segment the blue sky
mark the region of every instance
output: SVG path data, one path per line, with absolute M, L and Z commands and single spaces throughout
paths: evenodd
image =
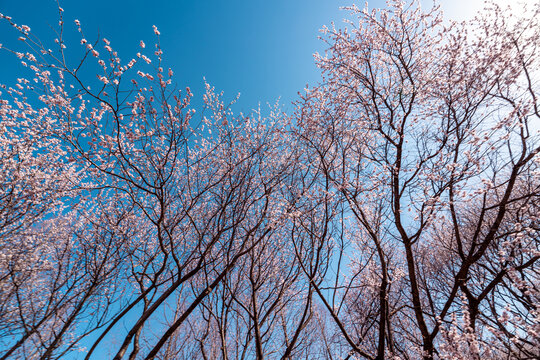
M 244 111 L 257 107 L 258 103 L 274 103 L 279 96 L 286 110 L 291 109 L 290 102 L 296 99 L 297 92 L 302 91 L 306 83 L 315 84 L 319 79 L 319 74 L 314 63 L 312 54 L 316 51 L 323 51 L 326 46 L 317 38 L 319 29 L 333 20 L 340 24 L 346 13 L 338 8 L 353 2 L 344 0 L 190 0 L 130 0 L 99 0 L 85 1 L 63 0 L 60 5 L 65 9 L 66 34 L 73 47 L 78 47 L 79 38 L 73 23 L 74 18 L 80 20 L 88 40 L 93 40 L 99 35 L 108 39 L 126 62 L 139 50 L 138 45 L 140 39 L 151 45 L 153 38 L 152 25 L 157 25 L 162 35 L 161 42 L 167 63 L 175 72 L 177 84 L 181 87 L 190 86 L 196 97 L 200 97 L 203 86 L 203 77 L 218 90 L 223 90 L 226 99 L 231 99 L 241 92 L 241 99 L 236 109 Z M 55 0 L 0 0 L 0 12 L 13 17 L 16 23 L 29 25 L 42 40 L 52 40 L 55 36 L 49 27 L 57 24 L 58 17 Z M 21 67 L 14 58 L 5 52 L 0 52 L 0 83 L 12 84 Z M 461 16 L 478 8 L 482 0 L 441 1 L 452 16 Z M 18 36 L 10 31 L 4 24 L 0 24 L 0 43 L 8 44 Z M 384 6 L 384 0 L 369 1 L 370 7 Z M 427 5 L 432 1 L 424 0 Z
M 351 2 L 335 0 L 268 0 L 190 1 L 152 0 L 114 1 L 110 0 L 76 1 L 71 0 L 60 2 L 65 11 L 67 35 L 71 37 L 73 46 L 78 47 L 78 39 L 72 19 L 80 19 L 88 41 L 99 35 L 110 40 L 112 45 L 127 62 L 139 49 L 138 44 L 141 39 L 150 44 L 154 41 L 152 25 L 157 25 L 161 33 L 161 43 L 167 63 L 174 69 L 177 83 L 182 87 L 189 85 L 198 97 L 203 87 L 203 77 L 218 90 L 223 90 L 226 98 L 232 99 L 237 93 L 241 93 L 240 110 L 275 101 L 279 96 L 285 106 L 294 99 L 298 91 L 302 90 L 307 82 L 315 83 L 319 76 L 311 54 L 324 49 L 322 42 L 317 39 L 319 28 L 333 20 L 339 21 L 345 14 L 338 8 Z M 0 0 L 0 12 L 13 17 L 16 23 L 29 25 L 34 33 L 47 40 L 55 38 L 48 26 L 57 24 L 56 6 L 54 0 L 32 0 L 26 1 Z M 0 83 L 14 79 L 18 68 L 17 62 L 6 53 L 0 54 Z M 9 43 L 5 35 L 17 36 L 2 26 L 0 30 L 0 43 Z

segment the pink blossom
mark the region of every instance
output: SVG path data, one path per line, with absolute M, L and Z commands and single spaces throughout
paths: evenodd
M 107 78 L 104 76 L 98 76 L 99 80 L 103 82 L 104 84 L 108 84 L 109 82 L 108 78 Z

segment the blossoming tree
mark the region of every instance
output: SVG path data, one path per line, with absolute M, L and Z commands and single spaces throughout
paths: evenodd
M 500 358 L 531 359 L 539 356 L 540 162 L 539 74 L 540 6 L 533 6 L 519 20 L 493 4 L 469 23 L 446 22 L 437 7 L 425 12 L 417 2 L 390 1 L 384 10 L 346 8 L 352 16 L 343 29 L 333 26 L 322 31 L 329 50 L 315 59 L 324 76 L 319 84 L 306 90 L 290 117 L 277 107 L 240 115 L 207 83 L 200 108 L 193 107 L 191 89 L 176 90 L 171 69 L 164 69 L 159 30 L 154 26 L 155 44 L 140 43 L 138 54 L 123 62 L 108 39 L 86 40 L 81 23 L 75 19 L 82 55 L 77 57 L 65 47 L 63 9 L 53 51 L 27 27 L 2 14 L 1 19 L 16 31 L 26 49 L 1 48 L 20 59 L 22 75 L 13 86 L 2 85 L 0 92 L 0 359 L 58 359 L 67 357 L 129 359 L 314 359 L 461 359 Z
M 540 38 L 539 6 L 532 7 L 523 19 L 514 19 L 494 3 L 469 23 L 459 24 L 444 21 L 438 8 L 426 12 L 415 2 L 390 1 L 388 9 L 376 10 L 349 8 L 353 18 L 345 29 L 325 28 L 323 37 L 330 47 L 325 55 L 316 57 L 324 76 L 321 84 L 306 91 L 299 109 L 300 133 L 310 151 L 320 164 L 321 174 L 332 186 L 336 199 L 344 204 L 344 238 L 337 242 L 339 257 L 349 257 L 337 271 L 340 275 L 325 286 L 334 290 L 320 297 L 333 299 L 327 308 L 343 341 L 350 347 L 349 356 L 375 359 L 394 358 L 454 359 L 507 358 L 532 358 L 538 355 L 538 267 L 539 251 L 538 224 L 539 166 L 538 42 Z M 348 243 L 350 250 L 344 251 L 342 243 Z

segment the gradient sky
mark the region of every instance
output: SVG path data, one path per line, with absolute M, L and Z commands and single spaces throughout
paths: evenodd
M 152 25 L 157 25 L 161 33 L 161 43 L 167 63 L 175 72 L 175 79 L 181 87 L 189 85 L 197 97 L 203 88 L 203 77 L 218 90 L 223 90 L 226 98 L 231 99 L 241 92 L 240 107 L 256 107 L 258 102 L 273 102 L 280 96 L 283 103 L 289 103 L 305 86 L 306 82 L 315 83 L 319 77 L 311 55 L 316 51 L 324 49 L 321 41 L 317 40 L 318 32 L 322 25 L 334 20 L 340 21 L 344 14 L 338 8 L 350 2 L 327 0 L 269 0 L 187 1 L 160 0 L 146 1 L 139 0 L 123 1 L 110 0 L 70 1 L 65 0 L 60 3 L 65 10 L 66 27 L 73 40 L 72 44 L 77 48 L 79 39 L 74 31 L 73 19 L 80 19 L 88 40 L 95 39 L 98 33 L 109 40 L 122 59 L 128 61 L 139 49 L 139 40 L 143 39 L 149 46 L 154 40 Z M 57 23 L 56 6 L 54 0 L 0 0 L 0 12 L 13 17 L 16 23 L 29 25 L 41 38 L 54 39 L 54 35 L 48 27 Z M 18 68 L 15 61 L 0 53 L 0 83 L 14 78 Z M 15 34 L 4 26 L 0 30 L 0 43 L 8 43 L 7 35 L 16 38 Z
M 280 97 L 285 109 L 291 109 L 290 102 L 296 99 L 297 92 L 302 91 L 306 83 L 315 84 L 319 79 L 319 74 L 314 63 L 312 54 L 316 51 L 323 51 L 326 46 L 317 38 L 319 29 L 332 21 L 340 24 L 346 13 L 338 8 L 353 2 L 342 0 L 198 0 L 151 0 L 101 0 L 83 1 L 65 0 L 60 2 L 64 9 L 68 43 L 77 49 L 79 39 L 73 24 L 74 19 L 80 19 L 88 41 L 94 39 L 99 35 L 108 39 L 126 62 L 139 50 L 138 45 L 140 39 L 151 45 L 153 38 L 152 25 L 157 25 L 162 34 L 161 42 L 167 64 L 175 71 L 177 85 L 181 87 L 190 86 L 197 97 L 203 88 L 203 77 L 218 90 L 223 90 L 227 99 L 231 99 L 241 92 L 241 99 L 236 109 L 244 111 L 268 102 L 273 103 Z M 52 40 L 55 36 L 49 27 L 56 25 L 58 19 L 55 0 L 0 0 L 0 12 L 13 17 L 16 23 L 29 25 L 34 33 L 44 40 Z M 482 7 L 483 0 L 442 0 L 442 6 L 450 17 L 464 19 Z M 21 68 L 15 59 L 5 52 L 0 52 L 0 83 L 12 84 Z M 8 44 L 18 36 L 4 24 L 0 24 L 0 43 Z M 370 7 L 384 6 L 384 0 L 369 1 Z M 424 5 L 431 4 L 431 0 L 423 0 Z M 498 0 L 510 4 L 511 0 Z

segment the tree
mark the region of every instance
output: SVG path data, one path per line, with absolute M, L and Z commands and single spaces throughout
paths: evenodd
M 12 100 L 2 100 L 3 150 L 6 154 L 7 195 L 2 197 L 2 254 L 2 284 L 5 307 L 1 357 L 60 358 L 69 351 L 85 349 L 87 359 L 114 336 L 121 340 L 110 356 L 116 358 L 157 357 L 175 334 L 183 330 L 186 320 L 247 256 L 262 247 L 269 247 L 291 207 L 283 187 L 294 162 L 285 146 L 289 141 L 283 127 L 287 120 L 277 109 L 265 118 L 259 113 L 235 115 L 208 84 L 202 114 L 197 118 L 190 106 L 191 91 L 172 90 L 172 70 L 163 71 L 161 49 L 158 42 L 152 56 L 140 54 L 123 64 L 107 39 L 91 44 L 85 39 L 79 21 L 74 22 L 81 34 L 84 57 L 72 65 L 62 37 L 62 11 L 60 7 L 60 28 L 56 51 L 50 51 L 31 33 L 29 27 L 16 25 L 9 17 L 2 15 L 20 34 L 30 51 L 24 53 L 12 51 L 33 74 L 31 80 L 21 79 L 16 89 L 6 89 Z M 32 256 L 19 246 L 8 248 L 10 241 L 19 239 L 37 255 Z M 90 71 L 97 71 L 97 80 L 84 78 Z M 35 129 L 20 118 L 37 124 Z M 35 195 L 35 204 L 26 199 Z M 12 102 L 22 110 L 13 110 Z
M 352 18 L 344 28 L 323 28 L 328 51 L 316 60 L 323 74 L 321 83 L 305 91 L 291 117 L 275 106 L 268 111 L 234 114 L 233 105 L 207 83 L 202 106 L 195 110 L 190 89 L 176 90 L 171 69 L 164 70 L 159 29 L 151 51 L 141 40 L 139 53 L 124 63 L 106 38 L 88 42 L 77 19 L 82 56 L 67 51 L 62 10 L 53 52 L 30 29 L 1 14 L 28 47 L 23 51 L 2 48 L 19 58 L 28 79 L 22 76 L 14 87 L 2 86 L 0 104 L 0 358 L 57 359 L 64 357 L 130 359 L 387 359 L 469 359 L 492 358 L 532 359 L 539 356 L 540 158 L 538 83 L 540 28 L 540 5 L 534 6 L 519 19 L 493 4 L 469 23 L 445 22 L 437 6 L 425 12 L 417 2 L 392 1 L 380 10 L 347 8 Z
M 539 37 L 538 6 L 533 7 L 526 18 L 509 21 L 507 14 L 495 4 L 468 24 L 444 23 L 437 7 L 425 13 L 418 4 L 391 1 L 387 10 L 348 9 L 358 21 L 350 21 L 346 29 L 324 29 L 329 51 L 316 59 L 324 75 L 322 84 L 305 92 L 299 113 L 301 133 L 309 150 L 320 164 L 321 174 L 332 186 L 333 191 L 346 208 L 347 240 L 353 247 L 345 277 L 331 287 L 339 305 L 327 308 L 338 322 L 340 333 L 358 357 L 378 359 L 394 356 L 400 358 L 478 358 L 504 355 L 514 358 L 531 358 L 538 355 L 537 315 L 538 243 L 538 154 L 540 150 L 538 131 L 534 124 L 539 121 L 537 73 L 539 59 L 536 51 Z

